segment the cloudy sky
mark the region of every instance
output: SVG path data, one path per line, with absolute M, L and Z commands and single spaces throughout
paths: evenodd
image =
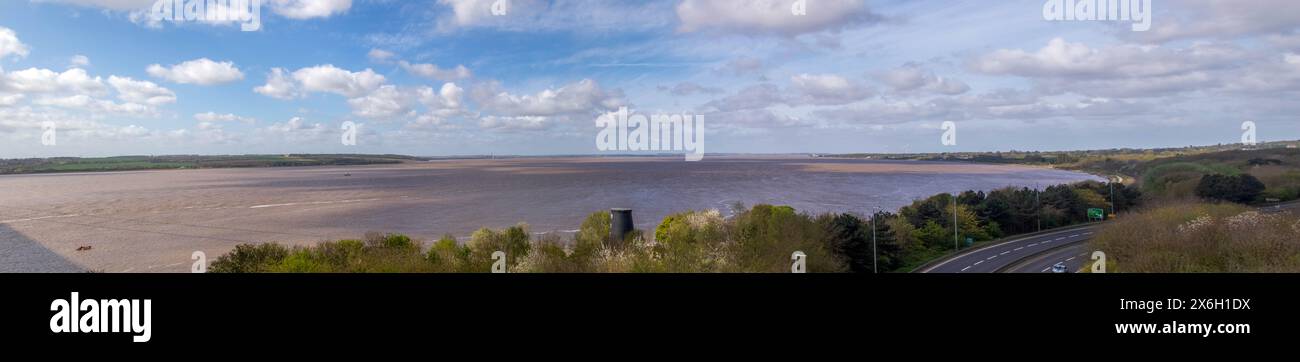
M 1243 120 L 1256 122 L 1260 140 L 1300 139 L 1300 14 L 1289 0 L 1218 1 L 1214 0 L 1155 1 L 1151 31 L 1133 32 L 1129 22 L 1043 20 L 1043 0 L 959 1 L 808 0 L 805 16 L 791 14 L 792 0 L 683 0 L 657 1 L 511 0 L 505 16 L 492 15 L 493 0 L 263 0 L 260 29 L 246 33 L 236 21 L 170 22 L 149 16 L 154 0 L 18 0 L 0 2 L 0 158 L 142 154 L 228 154 L 310 152 L 396 153 L 418 155 L 597 153 L 595 117 L 625 106 L 633 112 L 699 114 L 705 118 L 708 152 L 914 152 L 1081 149 L 1177 146 L 1239 142 Z M 341 123 L 361 123 L 357 146 L 341 145 Z M 958 124 L 958 144 L 946 147 L 940 142 L 944 120 Z M 45 121 L 57 125 L 57 145 L 40 144 Z

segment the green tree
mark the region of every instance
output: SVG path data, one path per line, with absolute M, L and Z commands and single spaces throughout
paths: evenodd
M 1212 174 L 1203 176 L 1197 186 L 1195 191 L 1197 196 L 1207 199 L 1243 203 L 1248 203 L 1256 200 L 1259 196 L 1266 189 L 1265 185 L 1252 175 L 1243 173 L 1238 175 L 1228 175 Z

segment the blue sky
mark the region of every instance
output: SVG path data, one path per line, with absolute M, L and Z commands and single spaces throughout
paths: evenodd
M 48 0 L 0 2 L 0 158 L 140 154 L 220 154 L 314 152 L 396 153 L 419 155 L 596 153 L 594 118 L 623 106 L 642 114 L 671 113 L 704 115 L 709 152 L 916 152 L 1080 149 L 1175 146 L 1239 142 L 1242 121 L 1256 122 L 1260 140 L 1299 139 L 1300 17 L 1285 0 L 1155 2 L 1151 31 L 1133 32 L 1128 21 L 1044 21 L 1044 1 L 909 1 L 807 0 L 807 15 L 791 15 L 792 0 L 568 1 L 512 0 L 506 15 L 491 15 L 492 0 L 391 1 L 387 0 L 263 0 L 260 31 L 243 32 L 237 23 L 154 22 L 147 16 L 155 0 Z M 341 123 L 362 124 L 356 147 L 340 144 Z M 957 145 L 940 144 L 944 120 L 958 124 Z M 56 124 L 57 145 L 41 145 L 44 122 Z

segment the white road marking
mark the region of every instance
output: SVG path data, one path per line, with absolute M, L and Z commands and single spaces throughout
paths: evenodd
M 1046 268 L 1045 268 L 1041 271 L 1043 272 L 1047 272 L 1050 268 L 1050 267 Z
M 1001 253 L 999 254 L 1001 255 L 1006 255 L 1010 253 L 1010 251 L 1005 251 Z
M 1080 234 L 1076 234 L 1068 236 L 1071 238 L 1078 237 L 1079 235 Z
M 998 256 L 996 255 L 992 256 L 991 256 L 985 260 L 992 260 L 996 258 Z
M 1053 239 L 1055 240 L 1063 240 L 1066 238 L 1064 237 L 1059 237 L 1057 238 Z
M 1038 245 L 1038 243 L 1031 243 L 1033 244 L 1029 244 L 1028 247 L 1033 247 Z
M 979 261 L 973 264 L 973 266 L 978 265 L 984 262 L 982 259 L 981 261 Z
M 1016 248 L 1012 251 L 1019 251 L 1023 249 L 1025 247 L 1019 247 L 1017 248 Z
M 970 268 L 972 267 L 970 266 L 968 266 L 960 270 L 963 272 L 969 269 Z
M 1065 260 L 1066 262 L 1074 260 L 1077 257 L 1071 257 Z
M 1092 232 L 1087 232 L 1083 233 L 1083 235 L 1091 235 L 1094 233 Z

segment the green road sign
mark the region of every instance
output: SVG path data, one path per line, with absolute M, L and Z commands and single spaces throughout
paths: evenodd
M 1104 219 L 1104 210 L 1099 208 L 1089 208 L 1087 212 L 1089 219 Z

